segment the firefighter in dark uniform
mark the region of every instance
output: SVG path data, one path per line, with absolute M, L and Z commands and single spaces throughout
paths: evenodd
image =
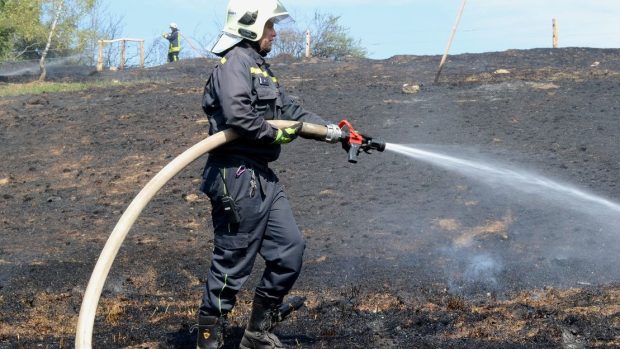
M 228 6 L 228 16 L 223 31 L 211 50 L 222 58 L 205 85 L 202 106 L 209 119 L 209 135 L 232 127 L 241 135 L 240 139 L 227 143 L 210 153 L 204 170 L 201 190 L 207 194 L 211 201 L 214 232 L 214 249 L 210 268 L 208 272 L 203 300 L 199 311 L 197 348 L 220 348 L 223 344 L 223 327 L 227 315 L 235 305 L 236 295 L 250 274 L 258 254 L 265 260 L 265 270 L 255 292 L 250 319 L 240 344 L 241 349 L 285 348 L 272 331 L 276 321 L 275 311 L 294 284 L 300 272 L 305 243 L 293 215 L 289 202 L 277 177 L 267 164 L 279 158 L 281 146 L 295 139 L 302 123 L 282 130 L 275 129 L 266 120 L 276 119 L 297 120 L 324 125 L 328 125 L 322 118 L 302 108 L 286 94 L 263 57 L 270 51 L 276 33 L 273 24 L 291 17 L 279 0 L 231 0 Z
M 172 22 L 169 26 L 171 31 L 170 33 L 163 33 L 163 37 L 169 41 L 168 62 L 175 62 L 179 60 L 179 53 L 181 49 L 180 40 L 180 34 L 178 30 L 178 27 L 176 23 Z

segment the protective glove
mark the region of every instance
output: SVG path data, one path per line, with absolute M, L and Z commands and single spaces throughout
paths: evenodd
M 298 134 L 302 127 L 303 122 L 299 122 L 289 127 L 282 129 L 278 129 L 273 144 L 286 144 L 291 142 L 298 137 Z

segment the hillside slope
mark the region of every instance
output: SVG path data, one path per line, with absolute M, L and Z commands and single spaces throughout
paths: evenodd
M 390 152 L 361 155 L 359 164 L 348 164 L 341 146 L 301 140 L 285 146 L 280 160 L 272 165 L 285 185 L 307 243 L 303 273 L 292 293 L 308 297 L 307 306 L 275 330 L 290 347 L 307 348 L 620 348 L 620 216 L 617 211 L 571 196 L 541 189 L 532 190 L 490 174 L 468 175 Z M 199 104 L 204 83 L 216 61 L 198 59 L 142 70 L 93 74 L 59 68 L 49 73 L 52 80 L 120 80 L 135 84 L 70 93 L 0 98 L 0 227 L 0 348 L 71 347 L 83 293 L 98 255 L 116 222 L 136 193 L 172 158 L 207 136 L 208 125 Z M 345 117 L 363 132 L 395 144 L 409 145 L 490 166 L 528 172 L 613 202 L 620 202 L 620 151 L 620 51 L 568 47 L 452 56 L 438 84 L 432 84 L 439 56 L 399 56 L 384 60 L 304 61 L 276 58 L 271 65 L 286 89 L 306 107 L 335 122 Z M 213 241 L 209 201 L 198 189 L 204 159 L 198 160 L 171 181 L 144 211 L 123 245 L 106 283 L 94 329 L 96 348 L 190 348 L 195 336 L 189 333 L 201 295 Z M 227 349 L 237 346 L 249 313 L 252 290 L 263 266 L 259 261 L 232 314 Z M 403 93 L 403 84 L 422 86 L 418 94 Z M 22 81 L 29 78 L 21 76 L 3 80 Z

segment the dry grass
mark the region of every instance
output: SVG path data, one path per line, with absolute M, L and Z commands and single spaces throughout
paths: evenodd
M 106 310 L 103 311 L 106 313 L 105 320 L 110 325 L 114 326 L 118 325 L 120 319 L 124 313 L 124 309 L 122 304 L 118 303 L 114 303 L 110 305 L 109 305 Z
M 363 298 L 360 302 L 355 308 L 359 311 L 373 313 L 377 313 L 396 310 L 403 310 L 403 302 L 399 298 L 392 294 L 386 293 L 378 293 L 369 295 Z
M 0 338 L 13 338 L 13 342 L 19 343 L 22 338 L 36 338 L 39 342 L 47 341 L 49 345 L 55 345 L 61 348 L 65 348 L 71 345 L 64 338 L 74 336 L 77 320 L 77 314 L 68 310 L 67 299 L 71 296 L 67 293 L 53 294 L 42 292 L 35 295 L 30 299 L 29 304 L 24 304 L 24 310 L 19 318 L 9 323 L 0 323 Z M 53 343 L 48 342 L 50 338 L 54 338 Z
M 128 86 L 143 83 L 145 81 L 121 82 L 117 80 L 112 80 L 110 81 L 100 81 L 85 83 L 44 82 L 35 82 L 19 84 L 12 83 L 0 86 L 0 97 L 4 97 L 25 95 L 47 93 L 76 92 L 93 88 L 103 88 L 115 86 Z
M 579 289 L 558 290 L 550 289 L 534 292 L 524 292 L 508 300 L 487 305 L 471 307 L 471 313 L 479 315 L 480 321 L 472 321 L 461 317 L 454 326 L 459 330 L 447 335 L 451 339 L 474 338 L 502 341 L 506 338 L 529 338 L 539 335 L 549 335 L 554 331 L 559 333 L 561 320 L 576 314 L 584 318 L 593 319 L 604 317 L 617 317 L 620 312 L 620 305 L 618 296 L 620 290 L 613 289 L 593 297 L 588 302 L 589 306 L 585 307 L 575 306 L 576 301 L 582 297 L 584 291 Z M 611 347 L 611 343 L 605 342 L 605 347 Z
M 444 231 L 452 233 L 460 233 L 460 235 L 454 239 L 453 244 L 458 247 L 469 247 L 474 241 L 491 236 L 498 236 L 502 239 L 507 239 L 510 226 L 514 223 L 514 218 L 512 213 L 509 209 L 502 218 L 498 220 L 488 220 L 483 224 L 478 226 L 467 228 L 462 226 L 462 225 L 457 219 L 451 218 L 438 218 L 433 221 L 433 225 Z
M 483 238 L 486 236 L 494 235 L 504 239 L 508 239 L 508 230 L 514 221 L 514 219 L 511 211 L 509 210 L 501 220 L 489 221 L 482 225 L 466 229 L 461 236 L 454 240 L 454 245 L 461 247 L 466 247 L 471 245 L 474 240 Z
M 326 337 L 337 335 L 339 326 L 348 326 L 347 312 L 423 314 L 424 321 L 443 322 L 450 313 L 448 330 L 436 335 L 453 340 L 472 338 L 481 340 L 502 342 L 509 338 L 520 338 L 527 341 L 536 336 L 559 336 L 562 321 L 571 315 L 589 319 L 608 319 L 617 327 L 620 323 L 620 289 L 604 290 L 593 295 L 581 289 L 556 290 L 552 289 L 521 293 L 506 301 L 491 301 L 476 305 L 461 297 L 448 295 L 435 301 L 402 301 L 398 295 L 387 292 L 365 292 L 357 287 L 343 293 L 336 290 L 299 292 L 293 294 L 307 297 L 306 305 L 310 315 L 320 316 L 321 309 L 343 303 L 351 304 L 350 308 L 340 308 L 341 315 L 323 323 L 315 331 Z M 192 295 L 186 294 L 182 299 L 165 293 L 145 300 L 133 300 L 122 297 L 102 298 L 97 316 L 102 319 L 105 327 L 112 328 L 111 341 L 121 346 L 129 344 L 128 334 L 123 329 L 138 314 L 146 314 L 149 323 L 155 326 L 180 320 L 192 322 L 196 315 L 198 294 Z M 0 338 L 9 339 L 14 343 L 26 338 L 62 348 L 70 347 L 72 343 L 67 338 L 73 337 L 78 315 L 67 311 L 69 294 L 50 294 L 40 293 L 35 296 L 32 308 L 12 324 L 1 323 Z M 244 325 L 250 312 L 252 295 L 251 290 L 241 290 L 236 308 L 229 316 L 230 323 L 238 327 Z M 617 338 L 609 341 L 598 341 L 590 343 L 595 347 L 611 348 L 618 344 Z M 403 318 L 402 328 L 415 326 L 416 318 L 407 316 Z M 147 342 L 130 348 L 157 348 L 159 343 Z M 293 320 L 299 314 L 293 313 Z

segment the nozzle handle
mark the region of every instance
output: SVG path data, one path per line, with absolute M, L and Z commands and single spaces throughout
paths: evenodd
M 348 153 L 348 162 L 351 163 L 357 163 L 358 161 L 357 159 L 360 152 L 360 145 L 358 144 L 350 144 L 350 147 Z

